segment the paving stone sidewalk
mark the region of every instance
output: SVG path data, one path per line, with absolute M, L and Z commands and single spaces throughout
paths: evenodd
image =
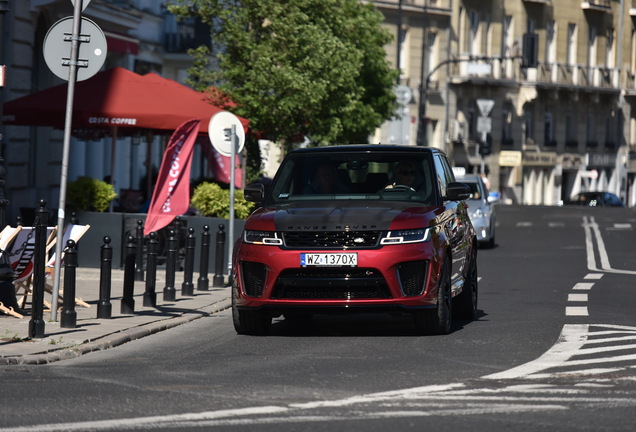
M 197 290 L 198 273 L 193 275 L 194 296 L 183 296 L 181 290 L 183 279 L 183 272 L 175 272 L 176 301 L 163 301 L 163 290 L 166 285 L 165 271 L 157 270 L 155 289 L 157 296 L 157 307 L 143 307 L 143 295 L 146 289 L 146 281 L 135 281 L 134 296 L 134 314 L 121 314 L 124 273 L 119 270 L 113 270 L 111 276 L 111 319 L 97 318 L 100 286 L 100 270 L 92 268 L 76 268 L 76 295 L 91 306 L 87 308 L 76 306 L 77 320 L 77 328 L 62 328 L 60 324 L 61 310 L 56 314 L 57 321 L 52 321 L 51 310 L 45 310 L 42 318 L 45 322 L 44 337 L 40 339 L 29 339 L 30 303 L 26 304 L 24 318 L 20 319 L 11 316 L 0 314 L 0 365 L 44 364 L 79 356 L 89 352 L 105 349 L 147 336 L 229 308 L 231 304 L 229 287 L 212 287 L 212 275 L 208 275 L 209 281 L 209 290 Z M 46 294 L 44 298 L 51 302 L 51 294 Z

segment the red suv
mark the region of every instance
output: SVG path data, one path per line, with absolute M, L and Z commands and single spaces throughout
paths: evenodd
M 453 314 L 473 320 L 477 309 L 477 238 L 467 212 L 468 186 L 456 182 L 445 153 L 432 148 L 379 145 L 347 145 L 293 150 L 286 156 L 267 191 L 262 184 L 247 185 L 245 192 L 246 199 L 261 204 L 247 220 L 243 233 L 233 249 L 232 311 L 235 329 L 240 334 L 268 334 L 274 317 L 283 316 L 287 319 L 308 318 L 314 313 L 397 311 L 412 314 L 417 332 L 432 334 L 450 333 Z

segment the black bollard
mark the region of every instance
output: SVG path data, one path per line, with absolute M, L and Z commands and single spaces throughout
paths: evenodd
M 176 301 L 175 274 L 177 255 L 177 238 L 174 230 L 170 230 L 168 242 L 168 246 L 166 262 L 165 286 L 163 292 L 163 301 Z
M 45 323 L 43 319 L 45 276 L 46 248 L 47 232 L 47 227 L 49 216 L 49 211 L 45 208 L 46 204 L 46 200 L 40 200 L 39 207 L 36 211 L 35 224 L 34 264 L 33 277 L 32 308 L 31 318 L 29 322 L 29 337 L 34 338 L 43 338 L 45 335 Z M 57 307 L 57 305 L 52 305 L 52 307 Z
M 225 244 L 226 234 L 224 230 L 225 228 L 223 224 L 219 224 L 217 229 L 219 229 L 216 235 L 215 267 L 215 274 L 213 278 L 213 287 L 223 287 L 224 283 L 224 268 L 224 258 Z
M 143 244 L 144 240 L 143 229 L 143 221 L 140 219 L 137 220 L 136 235 L 136 244 L 135 267 L 135 281 L 144 281 L 143 262 Z
M 209 230 L 209 226 L 205 225 L 203 228 L 200 260 L 199 277 L 197 283 L 197 289 L 201 291 L 206 291 L 209 289 L 208 268 L 210 241 L 211 236 Z
M 146 270 L 146 284 L 143 299 L 143 306 L 156 307 L 156 293 L 155 289 L 156 281 L 156 272 L 158 247 L 157 232 L 152 232 L 149 234 Z
M 77 328 L 77 313 L 75 309 L 76 280 L 77 254 L 76 244 L 74 240 L 68 240 L 64 257 L 64 288 L 63 305 L 61 313 L 60 324 L 61 328 Z
M 188 235 L 186 238 L 185 263 L 184 264 L 184 280 L 182 284 L 182 295 L 187 296 L 193 296 L 194 294 L 193 274 L 194 266 L 194 256 L 196 244 L 196 238 L 194 234 L 194 228 L 190 227 L 188 230 Z
M 121 303 L 120 312 L 122 314 L 133 314 L 135 305 L 134 296 L 135 269 L 136 251 L 137 247 L 135 243 L 135 239 L 132 235 L 128 235 L 125 251 L 124 264 L 124 272 L 123 295 Z
M 97 311 L 97 318 L 108 319 L 112 318 L 112 305 L 110 300 L 111 294 L 112 268 L 112 264 L 113 250 L 111 244 L 111 239 L 108 235 L 103 238 L 104 243 L 101 248 L 100 255 L 100 259 L 101 263 L 100 268 L 100 296 Z

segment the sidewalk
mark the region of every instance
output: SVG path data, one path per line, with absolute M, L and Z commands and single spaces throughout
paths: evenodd
M 209 274 L 209 291 L 197 291 L 198 272 L 193 274 L 194 293 L 192 297 L 181 296 L 181 287 L 183 280 L 183 272 L 175 272 L 176 302 L 163 302 L 163 290 L 165 286 L 165 270 L 157 270 L 155 289 L 157 300 L 157 308 L 143 306 L 143 297 L 146 287 L 145 281 L 135 281 L 134 296 L 134 314 L 125 315 L 120 313 L 124 274 L 122 270 L 112 270 L 111 293 L 112 319 L 97 319 L 99 297 L 100 269 L 78 267 L 76 271 L 76 295 L 90 305 L 89 309 L 76 305 L 77 327 L 73 329 L 60 327 L 61 309 L 57 312 L 57 322 L 51 321 L 51 310 L 45 310 L 43 317 L 45 324 L 44 333 L 46 337 L 39 339 L 29 339 L 30 305 L 30 296 L 26 303 L 23 320 L 0 313 L 0 365 L 35 364 L 43 364 L 75 357 L 97 350 L 102 350 L 150 335 L 229 308 L 231 304 L 230 287 L 212 288 L 213 274 Z M 51 302 L 51 294 L 45 294 L 45 299 Z

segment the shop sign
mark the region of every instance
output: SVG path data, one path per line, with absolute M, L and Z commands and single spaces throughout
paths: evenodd
M 553 152 L 546 152 L 538 153 L 531 152 L 533 153 L 523 153 L 523 166 L 555 166 L 557 161 L 557 153 Z
M 561 157 L 561 161 L 562 169 L 567 170 L 577 170 L 582 167 L 586 165 L 585 156 L 578 154 L 563 154 Z
M 498 162 L 499 166 L 508 166 L 512 167 L 521 166 L 522 160 L 522 153 L 519 151 L 505 151 L 499 151 L 499 157 Z

